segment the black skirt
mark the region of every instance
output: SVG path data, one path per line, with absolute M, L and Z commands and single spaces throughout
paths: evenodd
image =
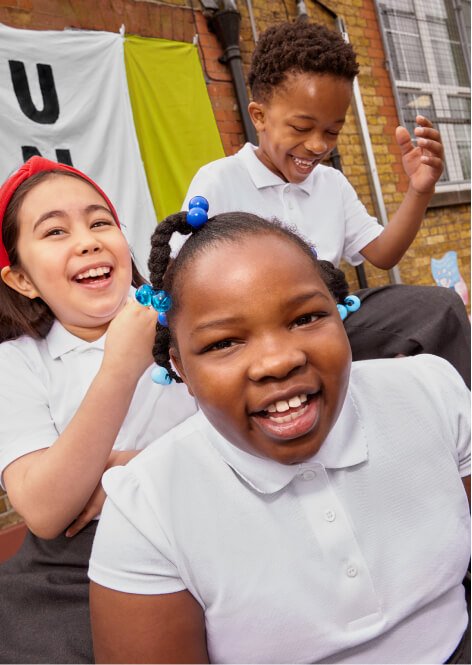
M 68 538 L 62 535 L 52 540 L 43 540 L 28 532 L 21 548 L 15 556 L 0 566 L 0 663 L 94 663 L 89 614 L 89 582 L 87 574 L 90 555 L 97 522 L 93 521 L 74 537 Z

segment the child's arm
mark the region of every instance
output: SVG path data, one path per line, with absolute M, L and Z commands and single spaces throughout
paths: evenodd
M 3 474 L 5 486 L 12 505 L 36 535 L 46 538 L 54 538 L 74 521 L 81 512 L 97 486 L 108 461 L 114 442 L 126 415 L 138 381 L 145 370 L 152 362 L 152 347 L 155 335 L 156 312 L 130 301 L 109 326 L 102 364 L 73 419 L 51 447 L 24 455 L 7 466 Z
M 66 537 L 71 537 L 75 535 L 100 513 L 103 507 L 106 497 L 101 481 L 100 481 L 80 514 L 77 518 L 67 529 L 65 533 Z M 122 466 L 127 464 L 134 457 L 142 451 L 139 450 L 112 451 L 110 455 L 104 471 L 114 466 Z
M 416 120 L 419 126 L 414 129 L 418 144 L 414 146 L 407 130 L 403 127 L 398 127 L 396 131 L 396 139 L 401 151 L 404 170 L 410 179 L 408 190 L 401 204 L 389 221 L 388 225 L 380 235 L 361 250 L 361 254 L 370 262 L 377 267 L 384 269 L 390 269 L 398 263 L 413 241 L 421 225 L 428 204 L 434 192 L 436 184 L 443 170 L 444 151 L 439 132 L 432 127 L 432 123 L 427 118 L 417 115 Z
M 201 607 L 188 591 L 159 595 L 140 595 L 115 591 L 90 582 L 90 601 L 95 663 L 209 663 L 206 645 L 204 612 Z

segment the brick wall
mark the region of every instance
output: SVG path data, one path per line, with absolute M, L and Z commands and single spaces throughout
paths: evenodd
M 165 2 L 150 0 L 3 0 L 0 7 L 0 22 L 17 28 L 62 30 L 67 27 L 97 30 L 118 31 L 123 23 L 127 33 L 191 42 L 195 33 L 199 35 L 200 50 L 210 97 L 226 154 L 233 154 L 244 143 L 244 136 L 229 70 L 217 61 L 222 52 L 216 37 L 210 33 L 197 0 L 169 0 Z M 361 68 L 359 81 L 385 204 L 390 215 L 397 208 L 407 187 L 407 180 L 402 170 L 399 151 L 393 137 L 398 121 L 373 0 L 329 0 L 326 4 L 344 20 L 349 37 L 357 52 Z M 400 264 L 401 277 L 406 284 L 434 284 L 429 267 L 431 257 L 439 258 L 448 250 L 455 249 L 458 253 L 461 272 L 470 290 L 470 205 L 430 209 L 422 227 L 412 246 Z M 376 214 L 364 151 L 355 117 L 351 111 L 339 140 L 343 169 L 371 214 Z M 296 17 L 296 0 L 252 0 L 256 28 L 260 32 L 272 23 Z M 241 51 L 246 72 L 254 44 L 246 1 L 239 0 L 238 8 L 241 13 Z M 333 17 L 319 3 L 305 0 L 310 19 L 334 27 Z M 370 266 L 365 267 L 370 286 L 388 283 L 388 274 Z M 0 526 L 13 518 L 5 497 L 0 495 Z M 345 266 L 351 285 L 356 285 L 355 271 Z

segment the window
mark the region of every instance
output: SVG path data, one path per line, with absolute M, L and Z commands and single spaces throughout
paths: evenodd
M 377 0 L 385 44 L 395 88 L 395 93 L 401 122 L 412 132 L 415 125 L 415 116 L 419 113 L 428 116 L 441 132 L 445 148 L 446 167 L 438 186 L 437 191 L 468 188 L 471 174 L 470 163 L 470 0 Z

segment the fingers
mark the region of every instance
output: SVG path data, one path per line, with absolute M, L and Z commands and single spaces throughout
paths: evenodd
M 72 537 L 76 535 L 80 531 L 92 520 L 94 516 L 91 511 L 86 509 L 79 516 L 67 529 L 65 533 L 65 537 Z
M 397 127 L 396 132 L 396 139 L 403 156 L 417 147 L 422 149 L 422 155 L 421 162 L 439 167 L 438 158 L 441 162 L 444 158 L 444 149 L 442 144 L 440 132 L 434 128 L 430 120 L 423 116 L 419 115 L 415 117 L 418 125 L 414 130 L 414 136 L 416 140 L 413 142 L 407 129 L 401 126 Z

